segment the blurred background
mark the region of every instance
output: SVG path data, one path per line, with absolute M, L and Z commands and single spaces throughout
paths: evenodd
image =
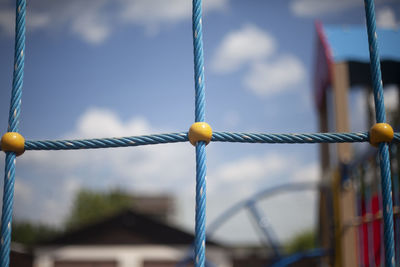
M 194 99 L 191 0 L 72 0 L 68 1 L 38 0 L 27 3 L 27 33 L 25 57 L 25 73 L 20 131 L 28 140 L 125 136 L 187 131 L 194 120 Z M 268 1 L 204 0 L 203 37 L 204 42 L 206 98 L 206 120 L 215 131 L 283 133 L 318 132 L 320 127 L 314 84 L 318 46 L 316 21 L 322 25 L 334 25 L 344 30 L 355 25 L 365 27 L 363 0 L 272 0 Z M 14 240 L 29 247 L 51 240 L 68 240 L 68 233 L 130 210 L 167 223 L 184 232 L 191 234 L 194 228 L 195 157 L 193 147 L 186 143 L 140 147 L 82 151 L 27 152 L 18 159 L 15 189 L 14 220 Z M 236 203 L 265 189 L 289 183 L 318 183 L 322 178 L 319 145 L 271 145 L 212 143 L 207 148 L 207 222 L 211 222 Z M 216 231 L 212 238 L 216 246 L 231 246 L 245 251 L 269 245 L 254 224 L 263 224 L 262 229 L 268 228 L 283 251 L 291 252 L 314 247 L 319 221 L 319 190 L 307 190 L 284 192 L 256 203 L 262 212 L 261 221 L 253 221 L 246 209 L 240 210 Z M 6 132 L 12 79 L 14 35 L 14 1 L 0 0 L 0 123 L 2 132 Z M 370 114 L 370 95 L 361 89 L 349 92 L 349 131 L 368 131 Z M 378 28 L 397 31 L 400 21 L 400 2 L 396 0 L 378 0 L 375 5 Z M 398 88 L 390 85 L 385 92 L 388 109 L 395 110 L 398 105 Z M 60 261 L 57 266 L 116 266 L 112 265 L 69 265 Z M 4 168 L 4 154 L 0 154 L 0 169 Z M 363 145 L 354 146 L 355 151 L 363 151 Z

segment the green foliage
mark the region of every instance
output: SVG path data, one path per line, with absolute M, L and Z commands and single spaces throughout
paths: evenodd
M 129 194 L 116 190 L 104 193 L 87 190 L 81 190 L 76 195 L 72 209 L 68 218 L 66 221 L 66 229 L 73 229 L 83 225 L 89 224 L 116 213 L 124 209 L 131 207 L 132 200 Z M 63 232 L 61 230 L 42 224 L 38 224 L 27 221 L 14 221 L 12 228 L 12 241 L 20 243 L 27 246 L 31 246 L 50 239 Z
M 298 234 L 294 237 L 285 245 L 285 249 L 287 253 L 291 254 L 292 253 L 303 251 L 315 248 L 316 246 L 316 239 L 315 232 L 312 230 L 307 230 Z
M 60 231 L 52 227 L 46 225 L 40 224 L 36 224 L 26 221 L 21 222 L 14 222 L 12 228 L 12 241 L 15 242 L 30 246 L 50 239 L 57 235 Z
M 132 200 L 129 194 L 119 190 L 115 190 L 108 192 L 98 192 L 84 189 L 79 191 L 75 197 L 72 209 L 69 216 L 66 221 L 66 229 L 75 229 L 81 226 L 96 222 L 104 218 L 112 215 L 117 213 L 122 210 L 129 208 L 132 204 Z

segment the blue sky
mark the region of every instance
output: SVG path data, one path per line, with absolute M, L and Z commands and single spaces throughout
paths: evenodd
M 83 138 L 119 136 L 186 131 L 194 121 L 194 97 L 191 25 L 191 1 L 183 0 L 79 0 L 67 1 L 40 0 L 28 2 L 25 78 L 22 104 L 21 133 L 28 139 Z M 272 0 L 268 1 L 204 0 L 203 36 L 204 40 L 206 90 L 206 119 L 215 131 L 266 132 L 316 132 L 317 125 L 312 92 L 313 58 L 315 39 L 314 22 L 317 18 L 324 23 L 344 25 L 364 23 L 363 0 Z M 193 228 L 194 208 L 194 149 L 188 143 L 147 147 L 89 151 L 49 152 L 27 152 L 18 160 L 17 171 L 15 216 L 58 225 L 67 214 L 74 193 L 81 187 L 97 189 L 122 188 L 134 193 L 153 193 L 168 192 L 177 197 L 176 223 L 188 229 Z M 315 181 L 318 177 L 318 147 L 314 145 L 271 145 L 209 144 L 208 149 L 208 222 L 232 204 L 266 187 L 290 181 Z M 313 227 L 316 219 L 315 215 L 316 197 L 312 192 L 284 195 L 259 204 L 282 241 L 302 229 Z M 2 131 L 6 131 L 13 63 L 13 1 L 0 0 L 0 123 Z M 244 212 L 227 224 L 217 236 L 226 241 L 255 242 L 257 238 Z M 398 27 L 400 19 L 400 1 L 377 1 L 377 17 L 379 26 L 389 28 Z M 1 154 L 1 168 L 4 160 Z

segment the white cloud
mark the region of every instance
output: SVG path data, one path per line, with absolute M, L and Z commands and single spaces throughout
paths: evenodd
M 77 192 L 81 186 L 79 179 L 79 177 L 70 176 L 65 179 L 59 182 L 59 186 L 64 190 L 56 194 L 48 195 L 40 202 L 39 207 L 35 207 L 35 212 L 34 216 L 36 217 L 35 221 L 43 222 L 45 219 L 45 223 L 50 225 L 59 226 L 61 222 L 67 217 L 73 202 L 72 196 L 74 196 Z M 51 216 L 48 215 L 51 214 Z
M 212 63 L 212 69 L 217 73 L 221 74 L 234 72 L 239 70 L 245 68 L 245 73 L 242 77 L 242 82 L 245 88 L 260 96 L 269 96 L 293 89 L 293 85 L 303 81 L 305 74 L 305 68 L 300 60 L 295 56 L 291 54 L 279 54 L 277 51 L 277 43 L 274 37 L 265 31 L 253 25 L 246 25 L 235 31 L 228 33 L 222 40 L 220 44 L 217 48 Z
M 92 138 L 128 136 L 150 134 L 152 129 L 148 122 L 145 118 L 141 117 L 136 117 L 132 118 L 126 122 L 121 121 L 117 114 L 110 110 L 93 107 L 87 110 L 78 120 L 75 133 L 71 133 L 68 137 L 79 138 Z
M 16 177 L 15 180 L 14 191 L 15 189 L 15 198 L 19 199 L 23 202 L 30 202 L 33 200 L 32 191 L 31 187 L 19 178 L 21 177 Z
M 145 0 L 147 1 L 139 0 L 134 1 L 128 0 L 120 0 L 125 9 L 121 13 L 123 18 L 132 21 L 145 24 L 147 23 L 173 22 L 188 18 L 191 16 L 191 10 L 192 2 L 185 0 L 172 0 L 168 1 L 162 0 Z M 204 2 L 204 11 L 216 9 L 222 9 L 227 8 L 228 0 L 209 0 Z
M 238 161 L 231 162 L 221 166 L 214 174 L 210 174 L 217 179 L 223 181 L 228 181 L 233 183 L 242 182 L 246 181 L 250 183 L 263 177 L 268 173 L 269 176 L 273 176 L 285 170 L 286 166 L 290 162 L 289 158 L 286 158 L 278 154 L 273 153 L 267 154 L 262 157 L 254 157 L 254 156 L 242 158 Z
M 191 11 L 192 1 L 182 0 L 172 0 L 168 1 L 162 0 L 138 0 L 134 1 L 128 0 L 120 0 L 120 1 L 124 7 L 121 13 L 121 19 L 126 22 L 131 22 L 137 24 L 143 25 L 149 33 L 157 32 L 164 23 L 175 23 L 191 17 Z M 204 13 L 211 10 L 223 10 L 227 8 L 228 4 L 228 0 L 206 0 L 203 4 Z
M 265 184 L 274 185 L 287 182 L 317 182 L 319 178 L 319 166 L 318 162 L 304 164 L 295 157 L 278 151 L 271 151 L 259 156 L 251 155 L 245 155 L 237 160 L 229 161 L 219 166 L 217 169 L 210 171 L 208 175 L 209 189 L 211 193 L 218 192 L 218 190 L 228 191 L 236 197 L 241 196 L 247 196 L 260 190 L 260 185 Z
M 2 33 L 10 36 L 14 35 L 15 25 L 15 10 L 9 7 L 5 7 L 0 4 L 0 34 Z M 47 14 L 40 12 L 31 11 L 27 13 L 26 20 L 27 30 L 30 31 L 40 29 L 49 25 L 51 17 Z
M 296 171 L 293 175 L 293 181 L 298 182 L 318 182 L 320 178 L 320 166 L 319 162 L 314 162 L 304 166 L 299 170 Z
M 220 73 L 226 73 L 234 71 L 251 62 L 258 61 L 274 53 L 276 49 L 276 43 L 273 37 L 266 32 L 253 25 L 247 25 L 238 30 L 228 33 L 223 39 L 221 43 L 216 50 L 216 53 L 212 65 L 213 70 Z
M 50 23 L 50 17 L 47 15 L 46 14 L 34 13 L 31 12 L 27 19 L 28 28 L 31 30 L 39 29 L 44 27 Z
M 72 33 L 76 34 L 85 41 L 89 43 L 96 44 L 100 43 L 107 39 L 115 28 L 118 26 L 129 24 L 142 26 L 147 31 L 157 32 L 166 25 L 179 22 L 190 18 L 191 14 L 191 1 L 183 0 L 174 0 L 170 1 L 158 0 L 74 0 L 64 1 L 40 0 L 30 2 L 27 17 L 27 28 L 30 30 L 45 29 L 60 30 L 67 29 Z M 14 10 L 12 6 L 5 3 L 0 3 L 0 30 L 11 35 L 14 31 Z M 228 8 L 228 0 L 206 0 L 203 5 L 204 7 L 204 12 L 213 11 L 221 11 Z
M 294 84 L 295 85 L 304 80 L 305 74 L 305 68 L 300 60 L 296 57 L 292 55 L 284 55 L 275 60 L 267 60 L 263 62 L 258 62 L 251 65 L 250 69 L 244 77 L 244 85 L 250 90 L 256 94 L 262 96 L 268 96 L 292 89 Z
M 97 44 L 102 42 L 110 35 L 112 25 L 108 22 L 106 18 L 102 18 L 98 13 L 92 9 L 85 14 L 76 17 L 72 23 L 71 27 L 73 32 L 89 43 Z
M 341 10 L 353 7 L 362 5 L 364 1 L 354 0 L 292 0 L 289 5 L 289 7 L 293 14 L 303 17 L 311 17 L 321 15 L 328 13 L 332 13 L 337 12 Z
M 396 16 L 394 10 L 389 7 L 385 7 L 380 9 L 379 9 L 376 16 L 377 18 L 377 23 L 378 27 L 385 28 L 393 29 L 398 27 L 399 23 L 400 22 L 396 21 Z

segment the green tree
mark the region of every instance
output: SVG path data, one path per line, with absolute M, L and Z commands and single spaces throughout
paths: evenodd
M 130 195 L 120 190 L 113 190 L 109 192 L 100 192 L 84 189 L 76 194 L 72 209 L 66 221 L 66 229 L 75 229 L 81 226 L 96 222 L 104 218 L 117 213 L 122 210 L 129 208 L 132 204 L 132 199 Z
M 29 246 L 48 240 L 54 237 L 61 232 L 59 230 L 50 226 L 42 224 L 37 224 L 27 221 L 13 222 L 12 229 L 12 241 L 23 244 Z
M 289 240 L 285 246 L 285 249 L 288 254 L 307 250 L 312 249 L 316 247 L 316 239 L 315 232 L 312 230 L 307 230 L 300 233 L 295 236 L 290 240 Z

